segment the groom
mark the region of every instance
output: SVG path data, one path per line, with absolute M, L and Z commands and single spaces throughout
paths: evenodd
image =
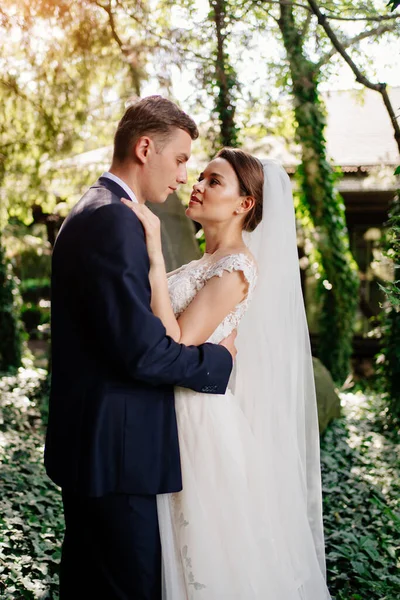
M 159 96 L 149 96 L 127 109 L 116 130 L 112 165 L 86 193 L 66 219 L 55 244 L 52 266 L 52 378 L 49 419 L 45 450 L 45 464 L 48 475 L 62 490 L 65 520 L 65 530 L 60 571 L 60 600 L 161 600 L 161 553 L 156 506 L 156 494 L 180 491 L 182 487 L 173 386 L 182 386 L 201 392 L 224 394 L 235 354 L 234 335 L 218 345 L 182 346 L 169 338 L 160 320 L 152 314 L 150 306 L 149 262 L 143 229 L 135 214 L 120 201 L 123 196 L 135 202 L 161 203 L 187 178 L 186 165 L 190 155 L 191 143 L 199 135 L 195 123 L 173 103 Z

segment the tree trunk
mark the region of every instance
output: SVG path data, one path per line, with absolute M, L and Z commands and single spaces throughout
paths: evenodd
M 302 160 L 298 173 L 301 185 L 302 203 L 311 217 L 315 232 L 315 240 L 320 257 L 320 274 L 319 285 L 322 296 L 322 309 L 319 325 L 319 356 L 331 373 L 336 382 L 342 383 L 349 372 L 349 361 L 352 350 L 352 341 L 354 321 L 358 303 L 358 280 L 354 262 L 350 253 L 343 202 L 334 189 L 334 175 L 326 157 L 326 143 L 324 137 L 325 121 L 324 108 L 318 93 L 318 80 L 314 64 L 307 59 L 303 52 L 302 40 L 297 30 L 293 12 L 293 6 L 285 0 L 281 2 L 279 24 L 290 67 L 297 125 L 296 136 L 301 146 Z
M 210 6 L 213 12 L 212 18 L 213 18 L 215 25 L 217 44 L 215 56 L 215 78 L 218 89 L 218 93 L 216 101 L 216 109 L 220 123 L 220 141 L 223 146 L 228 146 L 235 147 L 237 144 L 237 129 L 235 123 L 235 105 L 233 92 L 237 85 L 235 70 L 230 65 L 228 56 L 225 47 L 226 34 L 224 33 L 227 17 L 225 0 L 210 0 Z

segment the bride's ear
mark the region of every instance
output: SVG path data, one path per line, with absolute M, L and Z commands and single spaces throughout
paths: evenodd
M 255 200 L 253 196 L 245 196 L 241 198 L 240 211 L 242 214 L 247 213 L 253 208 L 255 204 Z

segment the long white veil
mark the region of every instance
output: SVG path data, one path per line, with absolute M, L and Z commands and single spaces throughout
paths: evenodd
M 264 171 L 263 220 L 254 232 L 246 235 L 246 243 L 258 263 L 258 281 L 250 306 L 239 327 L 237 341 L 238 354 L 233 377 L 235 393 L 255 435 L 267 489 L 267 508 L 274 531 L 270 532 L 278 543 L 278 553 L 289 559 L 292 570 L 288 577 L 295 581 L 301 598 L 323 600 L 330 597 L 325 582 L 325 565 L 317 408 L 309 336 L 301 287 L 296 238 L 295 214 L 290 180 L 283 167 L 270 159 L 263 162 Z

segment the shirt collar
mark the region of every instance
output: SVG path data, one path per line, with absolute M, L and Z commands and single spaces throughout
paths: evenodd
M 108 172 L 104 172 L 101 176 L 101 177 L 110 179 L 111 180 L 118 184 L 127 194 L 129 198 L 132 202 L 138 203 L 138 201 L 134 193 L 128 185 L 122 180 L 118 177 L 112 173 Z

